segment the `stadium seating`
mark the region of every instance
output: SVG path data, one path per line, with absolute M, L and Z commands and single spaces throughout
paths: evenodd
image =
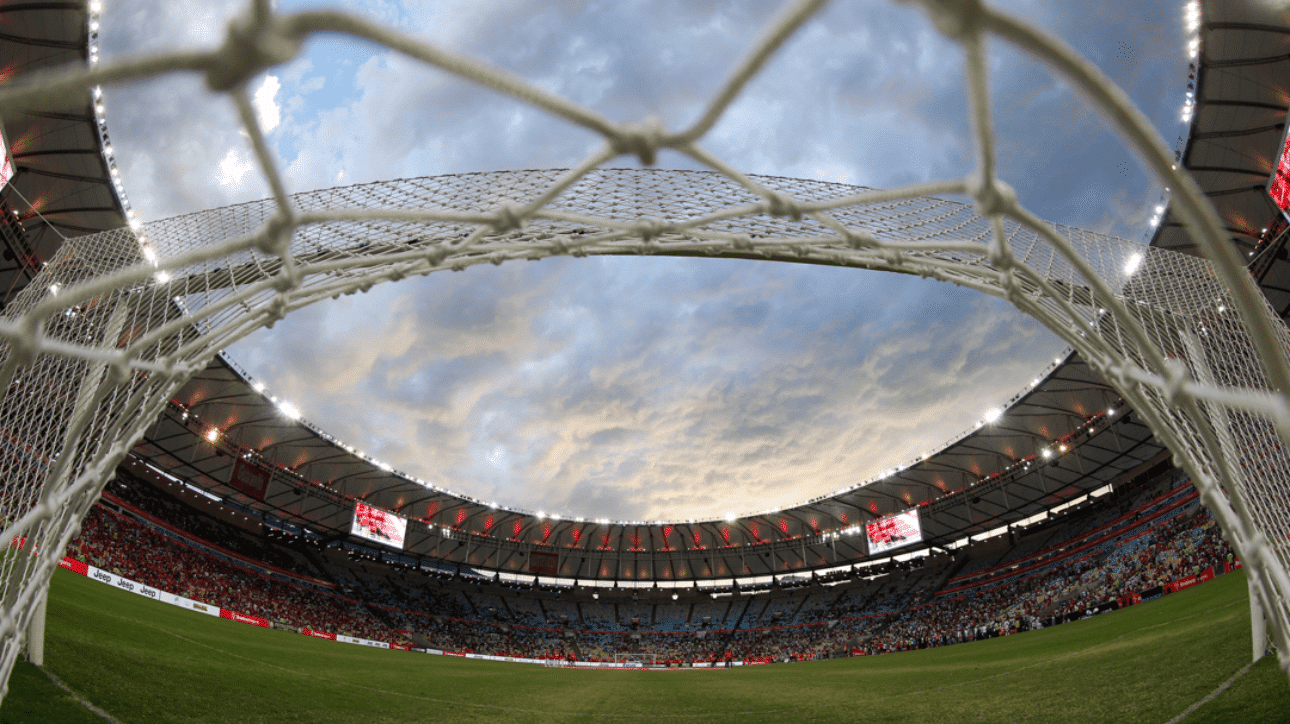
M 821 583 L 806 580 L 784 590 L 764 584 L 758 590 L 716 594 L 694 589 L 658 589 L 543 591 L 513 587 L 427 565 L 416 559 L 335 540 L 326 546 L 300 535 L 256 535 L 180 501 L 127 482 L 115 486 L 90 513 L 68 556 L 165 591 L 294 627 L 446 650 L 529 657 L 612 660 L 615 654 L 641 650 L 671 661 L 811 659 L 855 650 L 871 654 L 955 643 L 1052 625 L 1211 568 L 1221 574 L 1231 554 L 1189 483 L 1175 475 L 1003 539 L 982 542 L 959 553 L 867 569 L 864 577 Z

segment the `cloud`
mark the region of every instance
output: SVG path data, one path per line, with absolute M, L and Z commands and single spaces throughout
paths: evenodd
M 280 108 L 277 101 L 277 97 L 281 84 L 277 76 L 267 74 L 261 84 L 254 92 L 252 96 L 252 104 L 256 112 L 257 119 L 263 133 L 269 133 L 279 126 L 281 118 Z M 306 92 L 302 86 L 302 92 Z
M 1002 304 L 966 290 L 888 275 L 774 264 L 660 259 L 584 259 L 518 264 L 401 282 L 306 309 L 231 348 L 233 356 L 321 427 L 404 470 L 453 489 L 525 508 L 631 519 L 714 516 L 800 502 L 930 452 L 1022 387 L 1062 346 L 1051 334 Z M 886 187 L 966 174 L 976 162 L 963 88 L 961 50 L 935 30 L 918 9 L 886 2 L 832 3 L 770 59 L 699 144 L 742 171 Z M 393 52 L 338 35 L 311 39 L 303 56 L 264 75 L 255 96 L 289 190 L 445 173 L 571 166 L 602 145 L 600 136 L 553 114 Z M 508 72 L 617 122 L 657 118 L 673 130 L 694 122 L 774 17 L 779 3 L 718 2 L 522 3 L 351 2 L 342 6 Z M 990 43 L 992 109 L 999 169 L 1027 206 L 1046 219 L 1138 238 L 1160 191 L 1083 101 L 1043 68 L 1000 43 Z M 131 201 L 148 219 L 266 196 L 267 190 L 228 100 L 206 92 L 199 76 L 177 75 L 108 90 L 108 122 Z M 1054 4 L 1017 0 L 1003 4 L 1084 52 L 1126 88 L 1172 141 L 1187 70 L 1174 6 L 1157 2 Z M 237 4 L 154 2 L 109 9 L 102 34 L 107 57 L 174 46 L 216 47 Z M 669 152 L 659 160 L 667 168 L 698 168 L 694 160 Z
M 235 149 L 229 149 L 225 156 L 218 164 L 217 179 L 220 186 L 232 186 L 241 187 L 244 178 L 256 167 L 251 161 L 242 157 Z
M 789 504 L 845 486 L 922 454 L 967 428 L 1052 358 L 1053 341 L 1037 325 L 970 291 L 882 274 L 737 262 L 629 259 L 552 261 L 553 270 L 537 273 L 529 265 L 467 270 L 426 285 L 388 285 L 334 309 L 308 309 L 298 330 L 268 346 L 251 340 L 233 354 L 274 382 L 274 388 L 337 434 L 398 467 L 428 480 L 513 506 L 589 516 L 612 515 L 632 519 L 711 516 Z

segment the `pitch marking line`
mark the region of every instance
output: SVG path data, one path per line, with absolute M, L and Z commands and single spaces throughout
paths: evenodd
M 1171 720 L 1166 724 L 1177 724 L 1185 719 L 1201 707 L 1211 701 L 1228 688 L 1249 671 L 1256 662 L 1252 661 L 1243 667 L 1229 679 L 1207 695 L 1207 696 L 1192 705 L 1186 710 Z
M 111 724 L 122 724 L 120 721 L 88 700 L 83 697 L 73 690 L 64 682 L 51 672 L 44 667 L 40 667 L 41 671 L 56 685 L 89 711 L 105 720 Z

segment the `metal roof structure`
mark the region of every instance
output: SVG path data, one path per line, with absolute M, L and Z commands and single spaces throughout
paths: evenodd
M 940 547 L 1007 526 L 1111 484 L 1132 479 L 1168 458 L 1167 450 L 1078 355 L 1071 355 L 1010 403 L 1003 416 L 911 466 L 872 483 L 778 510 L 729 520 L 635 522 L 568 519 L 503 508 L 425 484 L 369 460 L 317 428 L 282 415 L 273 399 L 255 388 L 231 360 L 217 358 L 183 388 L 132 454 L 155 468 L 245 508 L 337 538 L 346 536 L 357 500 L 410 519 L 405 553 L 472 568 L 529 573 L 534 552 L 556 554 L 555 575 L 583 580 L 679 581 L 793 573 L 858 563 L 870 557 L 858 524 L 917 506 L 927 544 Z M 1183 161 L 1207 191 L 1281 316 L 1290 315 L 1290 262 L 1285 253 L 1286 225 L 1265 191 L 1278 155 L 1290 96 L 1290 14 L 1254 4 L 1233 8 L 1231 3 L 1205 2 L 1194 76 L 1196 103 Z M 7 138 L 51 139 L 48 146 L 14 144 L 21 171 L 14 187 L 41 209 L 65 233 L 123 226 L 125 218 L 113 196 L 109 169 L 92 112 L 78 122 L 60 118 L 4 119 Z M 246 496 L 228 484 L 238 459 L 273 474 L 264 500 Z M 86 16 L 71 4 L 52 3 L 44 12 L 69 16 L 60 25 L 68 35 L 79 28 L 80 50 L 62 49 L 71 62 L 84 62 Z M 1175 251 L 1193 251 L 1181 229 L 1167 213 L 1152 243 Z M 61 241 L 43 224 L 22 216 L 22 225 L 46 256 Z M 0 267 L 0 283 L 21 284 L 25 271 Z M 24 30 L 35 39 L 52 24 Z
M 88 89 L 78 103 L 55 112 L 30 112 L 3 118 L 3 130 L 16 170 L 13 180 L 0 191 L 0 302 L 1 307 L 30 281 L 66 238 L 127 225 L 122 203 L 114 188 L 114 177 L 109 153 L 105 153 L 106 131 L 101 124 L 93 95 Z M 85 2 L 16 2 L 0 6 L 3 28 L 0 32 L 0 80 L 89 61 L 92 17 Z

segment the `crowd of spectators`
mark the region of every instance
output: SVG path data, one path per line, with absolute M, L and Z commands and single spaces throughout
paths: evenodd
M 1054 625 L 1096 607 L 1214 567 L 1220 574 L 1232 557 L 1216 525 L 1185 482 L 1128 509 L 1092 511 L 1080 521 L 1061 522 L 1061 536 L 1050 532 L 1016 543 L 1003 556 L 992 550 L 988 565 L 969 566 L 972 552 L 829 587 L 814 585 L 793 590 L 672 604 L 553 601 L 547 611 L 539 598 L 499 591 L 479 582 L 443 581 L 373 562 L 346 560 L 337 548 L 311 556 L 251 539 L 244 532 L 222 531 L 208 518 L 121 488 L 115 504 L 95 506 L 67 554 L 89 564 L 161 590 L 287 626 L 436 649 L 531 658 L 610 660 L 625 653 L 650 653 L 665 661 L 777 660 L 818 658 L 845 652 L 880 653 L 956 643 Z M 250 552 L 259 560 L 314 576 L 295 578 L 253 566 L 231 554 Z M 951 577 L 955 565 L 971 572 Z

